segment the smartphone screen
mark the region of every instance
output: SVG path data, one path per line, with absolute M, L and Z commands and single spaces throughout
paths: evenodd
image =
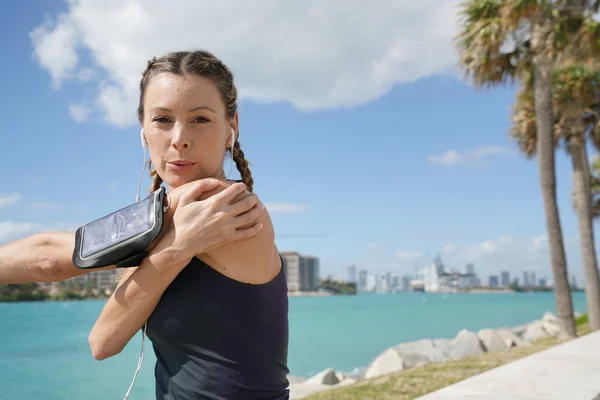
M 83 258 L 87 257 L 149 230 L 151 227 L 151 217 L 153 196 L 149 196 L 143 200 L 117 211 L 90 223 L 85 226 L 82 233 L 82 242 L 81 255 Z

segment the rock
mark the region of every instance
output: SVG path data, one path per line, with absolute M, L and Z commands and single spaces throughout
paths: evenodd
M 443 342 L 438 343 L 444 347 L 441 349 L 436 346 L 434 340 L 429 339 L 420 340 L 401 344 L 394 347 L 397 350 L 404 362 L 404 368 L 407 368 L 415 366 L 422 365 L 432 362 L 444 361 L 450 359 L 446 351 L 449 347 L 449 345 L 444 346 Z
M 458 333 L 457 337 L 453 340 L 449 350 L 448 355 L 453 359 L 458 359 L 472 356 L 481 354 L 485 352 L 482 343 L 474 332 L 466 330 L 463 330 Z
M 394 372 L 399 371 L 404 369 L 404 362 L 398 351 L 393 348 L 390 348 L 382 353 L 375 359 L 370 364 L 365 372 L 364 377 L 367 379 L 376 377 Z
M 543 315 L 542 320 L 543 321 L 553 322 L 557 324 L 559 323 L 559 319 L 554 314 L 550 312 L 547 312 Z
M 515 347 L 529 346 L 530 343 L 511 331 L 512 330 L 501 328 L 503 329 L 496 329 L 496 333 L 501 336 L 505 343 L 508 348 Z
M 342 372 L 336 372 L 335 374 L 339 382 L 341 382 L 347 379 L 347 375 Z
M 517 335 L 522 336 L 522 335 L 525 331 L 527 328 L 527 324 L 523 325 L 522 325 L 514 327 L 508 328 L 511 332 Z
M 433 342 L 433 346 L 439 350 L 447 355 L 451 346 L 453 339 L 434 339 Z
M 537 320 L 529 324 L 528 324 L 526 329 L 522 336 L 523 339 L 532 342 L 539 339 L 544 338 L 549 336 L 543 326 L 543 321 Z
M 312 385 L 335 385 L 340 382 L 334 369 L 329 368 L 322 371 L 311 377 L 303 382 L 303 384 Z
M 497 330 L 491 329 L 481 329 L 477 334 L 477 336 L 483 345 L 486 351 L 494 351 L 505 350 L 512 347 L 512 341 L 507 341 Z
M 288 381 L 290 384 L 301 383 L 305 381 L 306 379 L 307 378 L 297 376 L 293 376 L 289 375 L 287 377 Z
M 551 336 L 557 336 L 562 334 L 563 330 L 561 326 L 560 321 L 555 315 L 547 311 L 542 318 L 542 325 L 544 330 Z

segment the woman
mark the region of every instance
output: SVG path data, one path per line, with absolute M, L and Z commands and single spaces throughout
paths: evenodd
M 165 182 L 172 197 L 172 218 L 151 251 L 138 268 L 130 269 L 106 304 L 90 333 L 89 340 L 94 358 L 103 359 L 118 354 L 147 320 L 147 331 L 157 358 L 155 369 L 157 399 L 285 399 L 289 398 L 287 372 L 288 319 L 287 286 L 280 257 L 274 242 L 273 226 L 266 211 L 255 195 L 243 194 L 244 185 L 251 193 L 253 181 L 238 140 L 237 93 L 230 70 L 210 53 L 203 51 L 172 53 L 151 61 L 142 76 L 138 112 L 144 143 L 149 149 L 152 163 L 153 191 Z M 2 268 L 31 248 L 35 241 L 22 241 L 0 251 L 0 281 L 10 281 L 10 271 L 2 273 Z M 208 178 L 226 179 L 223 167 L 226 151 L 230 151 L 245 184 L 215 186 Z M 13 267 L 13 281 L 36 274 L 33 268 L 19 274 Z M 74 245 L 64 237 L 63 253 Z M 53 270 L 52 265 L 38 270 Z

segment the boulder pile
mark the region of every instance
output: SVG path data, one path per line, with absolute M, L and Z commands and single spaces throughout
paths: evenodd
M 293 377 L 289 378 L 292 399 L 298 399 L 315 392 L 351 384 L 363 379 L 375 378 L 409 368 L 423 365 L 434 362 L 460 359 L 477 355 L 492 351 L 502 351 L 514 347 L 529 346 L 534 341 L 544 338 L 561 335 L 562 331 L 557 317 L 550 312 L 546 312 L 541 319 L 527 324 L 515 327 L 505 327 L 497 329 L 482 329 L 477 332 L 462 329 L 453 339 L 425 339 L 399 344 L 383 351 L 356 375 L 349 376 L 331 368 L 326 369 L 307 379 Z

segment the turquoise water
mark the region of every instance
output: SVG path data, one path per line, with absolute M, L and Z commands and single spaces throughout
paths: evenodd
M 429 337 L 454 337 L 458 331 L 464 328 L 475 330 L 482 328 L 519 325 L 541 317 L 545 311 L 555 311 L 553 293 L 521 294 L 442 294 L 398 293 L 386 295 L 374 295 L 290 298 L 290 338 L 289 363 L 291 374 L 308 376 L 330 366 L 344 372 L 367 365 L 379 352 L 397 343 Z M 136 336 L 121 354 L 102 362 L 92 359 L 87 342 L 87 336 L 104 303 L 97 301 L 30 303 L 0 303 L 0 386 L 3 399 L 40 399 L 55 400 L 78 399 L 122 399 L 130 383 L 137 364 L 141 343 L 141 335 Z M 155 357 L 147 340 L 144 364 L 131 395 L 131 400 L 153 398 L 153 369 Z M 573 293 L 575 311 L 585 312 L 584 293 Z

